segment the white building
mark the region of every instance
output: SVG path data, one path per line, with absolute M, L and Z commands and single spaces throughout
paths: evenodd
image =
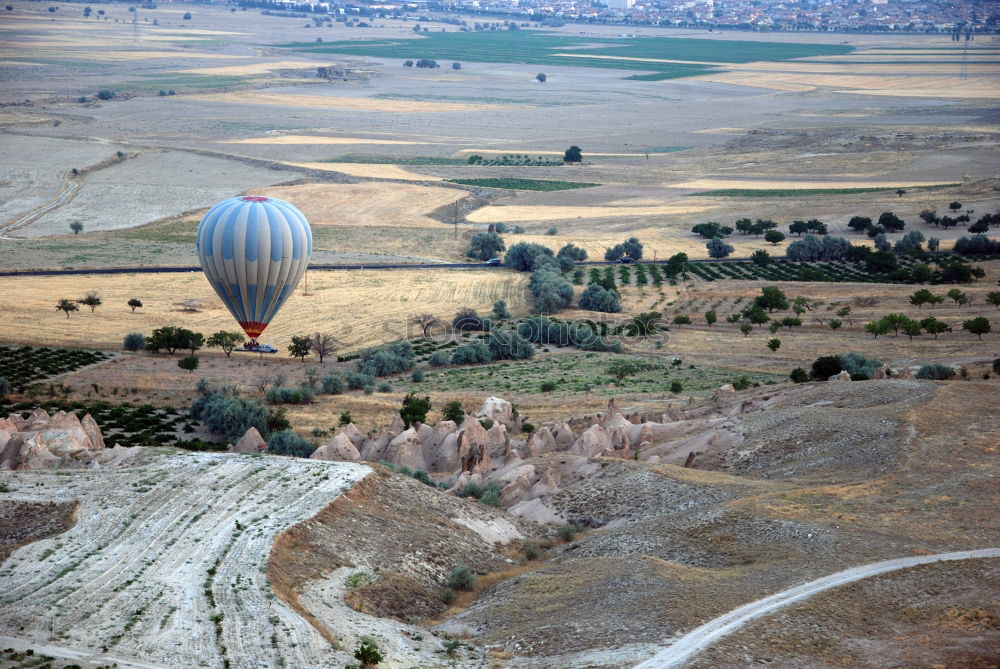
M 623 11 L 628 9 L 634 6 L 636 0 L 606 0 L 607 7 L 612 10 L 619 10 Z

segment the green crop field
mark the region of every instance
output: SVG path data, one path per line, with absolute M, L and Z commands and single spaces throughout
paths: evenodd
M 838 195 L 877 192 L 895 192 L 898 188 L 884 187 L 804 189 L 719 189 L 692 193 L 691 196 L 736 197 L 756 198 L 808 196 L 823 195 Z M 927 190 L 954 187 L 960 185 L 955 183 L 930 186 L 906 187 L 902 189 L 908 191 Z
M 566 190 L 599 186 L 601 184 L 552 180 L 542 180 L 511 178 L 465 178 L 463 179 L 450 179 L 449 182 L 465 185 L 474 186 L 517 190 L 548 191 Z
M 312 53 L 331 53 L 406 59 L 438 59 L 446 61 L 462 61 L 551 65 L 656 71 L 655 79 L 683 77 L 703 74 L 716 70 L 711 65 L 717 63 L 743 63 L 757 61 L 779 61 L 805 57 L 848 54 L 854 47 L 839 45 L 807 44 L 791 44 L 745 41 L 723 41 L 653 37 L 622 39 L 588 38 L 554 35 L 546 32 L 519 30 L 515 31 L 463 33 L 459 32 L 429 33 L 414 39 L 398 40 L 348 41 L 316 43 L 292 43 L 281 45 L 285 48 Z M 593 54 L 617 57 L 693 61 L 707 64 L 646 62 L 589 57 Z M 570 58 L 559 53 L 575 55 Z
M 705 393 L 747 375 L 749 382 L 761 384 L 783 380 L 780 375 L 742 372 L 738 370 L 718 367 L 703 367 L 685 364 L 671 365 L 672 359 L 666 356 L 636 355 L 611 356 L 592 352 L 573 352 L 539 357 L 530 361 L 504 362 L 478 366 L 449 368 L 438 371 L 428 370 L 424 381 L 419 383 L 404 382 L 400 387 L 414 392 L 470 391 L 528 393 L 540 393 L 542 382 L 553 382 L 556 388 L 552 392 L 558 395 L 580 393 L 608 396 L 620 395 L 624 389 L 631 393 L 656 393 L 669 391 L 672 382 L 679 381 L 685 394 Z M 640 371 L 626 379 L 623 386 L 616 386 L 607 368 L 611 360 L 626 359 L 636 364 Z

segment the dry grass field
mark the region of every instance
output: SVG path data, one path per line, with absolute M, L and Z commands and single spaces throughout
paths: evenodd
M 208 334 L 220 330 L 240 330 L 200 272 L 188 274 L 149 274 L 79 277 L 5 278 L 0 307 L 8 316 L 0 326 L 0 341 L 83 347 L 119 349 L 125 333 L 136 331 L 147 333 L 163 325 L 178 325 Z M 449 321 L 459 307 L 467 306 L 488 312 L 496 300 L 505 299 L 514 311 L 525 313 L 526 276 L 500 271 L 448 271 L 391 270 L 385 271 L 311 272 L 288 301 L 262 339 L 284 350 L 292 336 L 320 331 L 333 333 L 345 352 L 417 334 L 408 321 L 415 313 L 430 312 Z M 97 291 L 104 303 L 93 313 L 87 308 L 68 317 L 54 308 L 60 298 L 80 299 L 89 291 Z M 145 306 L 133 314 L 125 304 L 132 297 L 140 299 Z M 187 312 L 181 302 L 196 299 L 203 305 L 197 312 Z M 302 295 L 307 280 L 308 294 Z

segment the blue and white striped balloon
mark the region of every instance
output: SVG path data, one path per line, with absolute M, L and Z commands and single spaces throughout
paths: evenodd
M 213 206 L 202 219 L 198 228 L 196 243 L 201 266 L 214 289 L 250 338 L 258 337 L 293 291 L 306 271 L 312 252 L 312 233 L 305 216 L 291 204 L 280 199 L 257 196 L 242 196 L 227 199 Z

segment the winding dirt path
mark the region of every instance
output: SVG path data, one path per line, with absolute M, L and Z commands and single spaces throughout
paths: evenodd
M 695 629 L 649 659 L 637 665 L 634 669 L 669 669 L 680 667 L 702 650 L 721 638 L 735 631 L 748 622 L 824 591 L 876 575 L 939 561 L 944 561 L 1000 557 L 1000 548 L 991 548 L 894 559 L 855 567 L 794 587 L 740 607 Z

